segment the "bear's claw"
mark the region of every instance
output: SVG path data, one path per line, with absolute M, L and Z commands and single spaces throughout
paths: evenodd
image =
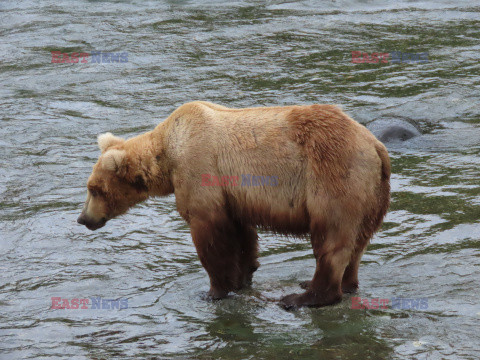
M 299 285 L 302 289 L 307 290 L 309 287 L 311 283 L 311 281 L 303 281 L 299 283 Z
M 215 300 L 223 299 L 223 298 L 227 297 L 228 293 L 228 291 L 223 290 L 211 287 L 207 295 L 210 299 Z
M 349 294 L 356 293 L 357 291 L 359 286 L 357 281 L 357 283 L 347 284 L 342 284 L 342 292 L 345 293 L 351 293 Z
M 304 306 L 313 307 L 319 307 L 336 304 L 336 303 L 340 302 L 342 298 L 341 294 L 330 294 L 318 295 L 310 291 L 306 291 L 305 293 L 299 294 L 291 294 L 284 297 L 280 300 L 279 305 L 286 310 L 295 310 L 299 308 Z
M 356 293 L 359 286 L 357 281 L 356 283 L 348 284 L 342 284 L 342 292 L 345 293 Z M 307 290 L 309 289 L 311 282 L 312 281 L 303 281 L 299 283 L 299 285 L 302 289 Z

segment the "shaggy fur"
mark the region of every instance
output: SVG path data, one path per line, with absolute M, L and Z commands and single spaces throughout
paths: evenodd
M 200 259 L 210 278 L 211 288 L 209 294 L 214 298 L 224 298 L 228 293 L 249 285 L 259 264 L 256 227 L 272 230 L 278 233 L 296 235 L 309 234 L 317 264 L 312 281 L 303 283 L 305 293 L 286 296 L 280 302 L 286 308 L 329 305 L 340 301 L 343 292 L 354 292 L 358 286 L 358 269 L 361 257 L 373 234 L 380 226 L 389 205 L 390 193 L 390 161 L 385 147 L 363 126 L 353 120 L 334 105 L 322 105 L 232 109 L 206 102 L 197 101 L 181 106 L 154 130 L 125 141 L 109 133 L 99 136 L 98 142 L 102 153 L 87 183 L 87 200 L 79 222 L 91 229 L 100 228 L 110 219 L 127 211 L 131 206 L 150 197 L 175 193 L 178 211 L 190 226 L 192 237 Z M 202 173 L 220 177 L 248 174 L 278 177 L 278 186 L 201 186 Z

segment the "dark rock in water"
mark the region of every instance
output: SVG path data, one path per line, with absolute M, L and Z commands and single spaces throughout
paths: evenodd
M 399 126 L 392 126 L 384 131 L 383 133 L 379 135 L 379 140 L 383 142 L 387 142 L 395 140 L 398 140 L 405 141 L 413 137 L 418 136 L 418 133 L 409 129 Z
M 396 119 L 382 119 L 380 120 L 376 120 L 367 125 L 367 127 L 379 140 L 383 142 L 404 141 L 408 140 L 414 137 L 420 136 L 421 132 L 413 125 L 411 123 L 404 120 Z

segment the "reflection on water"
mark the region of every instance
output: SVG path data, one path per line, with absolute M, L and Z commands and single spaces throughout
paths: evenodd
M 386 5 L 379 2 L 336 1 L 321 5 L 312 1 L 295 2 L 277 1 L 267 3 L 243 0 L 230 4 L 194 1 L 146 2 L 5 2 L 0 5 L 0 100 L 1 106 L 0 155 L 0 271 L 0 349 L 7 358 L 75 357 L 80 358 L 180 357 L 237 359 L 242 358 L 331 358 L 354 359 L 416 358 L 473 359 L 478 357 L 480 206 L 479 40 L 478 6 L 471 2 L 397 2 Z M 428 298 L 428 310 L 351 309 L 351 295 L 334 307 L 284 312 L 272 300 L 299 289 L 298 282 L 311 277 L 315 266 L 308 241 L 261 233 L 261 265 L 252 288 L 218 303 L 204 300 L 209 281 L 197 258 L 188 229 L 176 211 L 174 196 L 150 200 L 94 233 L 74 223 L 83 204 L 86 180 L 99 153 L 94 143 L 97 133 L 108 131 L 128 137 L 150 130 L 180 104 L 195 99 L 209 100 L 233 107 L 311 103 L 336 103 L 364 124 L 383 119 L 401 119 L 421 130 L 422 136 L 388 144 L 393 164 L 392 205 L 381 232 L 377 234 L 364 257 L 360 272 L 360 298 Z M 71 299 L 80 297 L 127 298 L 129 307 L 121 310 L 50 310 L 52 296 Z M 111 64 L 51 64 L 51 51 L 88 52 L 95 51 L 128 52 L 128 62 Z M 428 64 L 351 64 L 351 51 L 428 53 Z

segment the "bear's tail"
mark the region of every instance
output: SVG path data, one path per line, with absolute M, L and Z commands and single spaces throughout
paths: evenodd
M 386 148 L 382 143 L 378 142 L 375 146 L 378 155 L 381 161 L 381 176 L 379 184 L 377 186 L 377 190 L 376 197 L 377 201 L 371 212 L 364 216 L 357 238 L 357 247 L 361 252 L 367 246 L 374 233 L 381 227 L 384 217 L 390 205 L 390 182 L 391 168 L 390 159 Z
M 381 226 L 384 217 L 389 207 L 390 203 L 390 187 L 391 165 L 390 160 L 387 149 L 382 143 L 379 142 L 375 145 L 377 153 L 380 158 L 381 162 L 381 180 L 379 186 L 378 200 L 377 227 L 375 231 Z

